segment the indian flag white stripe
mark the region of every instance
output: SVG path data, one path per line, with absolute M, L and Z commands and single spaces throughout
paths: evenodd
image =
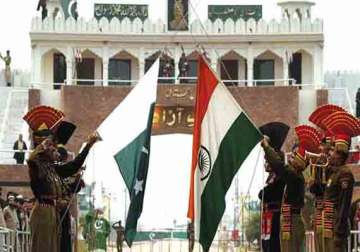
M 219 83 L 215 89 L 209 103 L 208 109 L 204 117 L 201 127 L 201 143 L 210 153 L 212 160 L 211 166 L 213 166 L 218 154 L 219 148 L 222 140 L 234 122 L 238 117 L 242 111 L 238 104 L 231 95 L 223 83 Z M 200 194 L 202 194 L 207 182 L 211 175 L 208 178 L 202 181 Z

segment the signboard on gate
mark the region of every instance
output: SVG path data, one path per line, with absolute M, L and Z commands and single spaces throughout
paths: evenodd
M 115 17 L 121 20 L 125 18 L 129 18 L 130 20 L 134 20 L 135 18 L 139 18 L 143 21 L 148 18 L 148 5 L 126 4 L 95 4 L 94 9 L 94 17 L 99 21 L 102 17 L 106 17 L 110 20 Z

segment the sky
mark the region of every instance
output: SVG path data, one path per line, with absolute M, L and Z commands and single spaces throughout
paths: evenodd
M 188 202 L 189 184 L 192 144 L 192 136 L 183 134 L 152 136 L 151 143 L 151 153 L 145 195 L 143 213 L 139 221 L 139 225 L 144 229 L 161 228 L 172 227 L 175 219 L 177 224 L 186 224 L 186 218 Z M 95 193 L 95 206 L 100 208 L 104 206 L 101 200 L 101 188 L 104 187 L 108 193 L 111 193 L 113 199 L 111 215 L 112 219 L 124 219 L 125 197 L 128 208 L 129 200 L 127 190 L 117 166 L 112 156 L 107 155 L 106 149 L 98 142 L 89 154 L 86 164 L 86 171 L 84 177 L 86 183 L 89 184 L 96 180 Z M 259 144 L 249 155 L 241 167 L 237 175 L 239 182 L 239 193 L 246 195 L 250 195 L 252 199 L 257 199 L 258 192 L 262 188 L 265 179 L 263 170 L 264 164 L 264 154 Z M 226 198 L 227 205 L 226 212 L 227 216 L 233 216 L 235 188 L 233 183 L 228 192 Z
M 146 228 L 155 227 L 159 228 L 171 226 L 174 219 L 179 223 L 185 223 L 186 217 L 192 140 L 191 135 L 154 136 L 152 142 L 152 151 L 143 214 L 140 220 L 140 225 Z M 358 32 L 360 1 L 356 0 L 344 0 L 340 1 L 328 0 L 315 0 L 316 5 L 313 9 L 313 18 L 319 17 L 324 20 L 325 35 L 324 64 L 325 70 L 360 70 L 358 62 L 360 55 L 360 36 Z M 32 17 L 40 14 L 35 11 L 38 0 L 0 0 L 0 52 L 4 53 L 10 48 L 13 60 L 12 65 L 13 69 L 30 69 L 31 50 L 29 34 Z M 110 161 L 96 166 L 101 168 L 94 169 L 88 168 L 85 176 L 88 181 L 94 180 L 106 187 L 113 197 L 112 219 L 124 219 L 124 198 L 126 194 L 124 190 L 125 186 L 116 167 Z M 240 190 L 244 193 L 248 192 L 255 197 L 264 180 L 262 158 L 262 154 L 258 146 L 240 170 L 239 174 Z M 193 4 L 199 12 L 200 17 L 206 15 L 206 4 L 263 4 L 263 15 L 265 19 L 280 18 L 280 12 L 275 0 L 194 0 Z M 90 17 L 92 13 L 91 7 L 95 0 L 79 0 L 79 16 Z M 164 8 L 150 7 L 150 17 L 154 19 L 164 16 Z M 227 196 L 227 214 L 232 215 L 232 196 L 234 191 L 231 187 Z M 137 3 L 149 3 L 149 1 L 162 1 L 164 7 L 167 0 L 138 0 Z M 131 1 L 107 0 L 106 2 L 129 3 Z M 93 159 L 94 155 L 90 154 L 88 159 Z M 4 66 L 0 61 L 0 71 Z M 95 2 L 105 2 L 105 0 L 98 0 Z
M 360 1 L 354 0 L 344 0 L 340 1 L 326 0 L 315 0 L 316 5 L 313 8 L 313 17 L 318 17 L 324 19 L 325 39 L 325 44 L 324 63 L 325 70 L 360 70 L 358 59 L 360 56 L 360 35 L 357 28 L 360 21 L 358 10 L 360 9 Z M 13 57 L 13 68 L 22 69 L 30 69 L 31 61 L 31 49 L 29 35 L 30 26 L 32 17 L 41 14 L 36 12 L 37 0 L 0 0 L 0 32 L 1 36 L 0 43 L 0 52 L 4 53 L 9 48 Z M 206 4 L 210 3 L 213 4 L 263 4 L 263 15 L 265 19 L 280 18 L 279 8 L 276 4 L 277 0 L 194 0 L 193 4 L 199 12 L 200 17 L 206 10 Z M 132 2 L 141 3 L 148 3 L 151 1 L 162 1 L 164 4 L 160 6 L 166 6 L 166 0 L 141 0 L 133 1 L 129 0 L 125 1 L 117 0 L 79 0 L 79 12 L 81 16 L 88 17 L 92 15 L 92 4 L 95 2 L 103 2 L 126 3 Z M 155 17 L 159 17 L 164 16 L 164 9 L 155 5 L 150 5 L 150 16 Z M 0 70 L 5 66 L 0 63 Z

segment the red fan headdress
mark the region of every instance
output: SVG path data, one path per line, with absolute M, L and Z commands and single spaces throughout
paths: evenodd
M 51 134 L 54 133 L 57 127 L 63 119 L 65 115 L 61 111 L 51 107 L 42 105 L 34 108 L 29 111 L 23 118 L 26 121 L 33 132 L 33 137 L 34 147 L 40 143 L 47 137 Z
M 335 136 L 335 148 L 341 151 L 348 152 L 351 144 L 351 138 L 360 135 L 360 121 L 349 113 L 342 111 L 332 113 L 332 114 L 325 118 L 322 123 L 326 126 L 328 131 Z
M 306 125 L 300 125 L 295 128 L 295 131 L 298 138 L 299 144 L 298 149 L 295 154 L 295 158 L 299 160 L 305 167 L 306 165 L 306 161 L 305 152 L 308 151 L 314 153 L 318 153 L 319 151 L 319 146 L 321 142 L 321 134 L 314 128 L 310 126 Z
M 327 132 L 327 127 L 324 123 L 323 120 L 330 115 L 336 112 L 342 111 L 346 111 L 343 108 L 336 105 L 331 104 L 327 104 L 317 108 L 309 117 L 309 121 L 316 125 L 319 128 L 324 131 L 322 138 L 322 142 L 325 143 L 330 144 L 333 140 L 333 136 L 328 130 Z

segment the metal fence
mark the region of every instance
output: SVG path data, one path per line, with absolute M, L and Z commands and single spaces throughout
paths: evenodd
M 350 237 L 348 239 L 348 252 L 356 252 L 360 251 L 360 230 L 352 230 L 350 233 Z
M 18 231 L 11 230 L 3 227 L 0 227 L 0 252 L 26 252 L 30 251 L 30 232 Z
M 163 252 L 167 252 L 172 251 L 183 252 L 189 251 L 188 248 L 189 244 L 187 240 L 170 238 L 171 239 L 166 239 L 134 242 L 133 246 L 129 248 L 124 245 L 122 250 L 125 252 L 140 252 L 145 251 L 156 252 L 154 251 Z M 0 227 L 0 252 L 26 252 L 30 251 L 31 240 L 30 237 L 30 232 L 18 231 L 11 230 L 6 228 Z M 209 252 L 242 251 L 260 251 L 260 247 L 259 244 L 244 244 L 240 246 L 232 240 L 214 240 L 210 249 Z M 360 251 L 360 231 L 352 229 L 351 234 L 348 238 L 348 252 L 356 252 Z M 314 232 L 308 230 L 305 237 L 305 252 L 315 252 L 315 241 Z M 115 242 L 110 242 L 108 245 L 108 251 L 116 251 L 116 246 Z M 200 245 L 197 242 L 194 247 L 194 252 L 201 252 L 203 251 Z
M 1 149 L 0 147 L 0 164 L 3 165 L 15 165 L 16 163 L 15 159 L 13 157 L 14 153 L 24 153 L 25 156 L 23 165 L 24 164 L 26 164 L 26 161 L 33 149 L 29 150 L 24 150 L 18 151 L 20 150 L 5 149 Z M 74 159 L 76 155 L 75 154 L 74 152 L 68 151 L 68 154 L 71 159 Z
M 29 87 L 33 88 L 48 89 L 53 87 L 55 89 L 59 89 L 63 86 L 70 85 L 78 85 L 103 86 L 106 81 L 107 85 L 113 86 L 134 85 L 138 83 L 139 79 L 124 80 L 126 79 L 109 79 L 105 81 L 104 79 L 72 79 L 70 80 L 66 80 L 62 83 L 44 82 L 32 82 Z M 256 79 L 252 80 L 238 79 L 239 80 L 231 79 L 223 79 L 222 82 L 227 85 L 234 86 L 262 86 L 266 85 L 287 86 L 291 85 L 298 86 L 302 86 L 302 84 L 297 84 L 295 79 L 290 78 L 288 79 Z M 158 77 L 159 84 L 195 84 L 197 81 L 197 77 Z M 308 87 L 310 85 L 304 84 Z
M 131 248 L 126 247 L 124 243 L 123 252 L 140 252 L 144 251 L 157 252 L 168 252 L 172 251 L 181 252 L 188 252 L 188 240 L 170 239 L 164 239 L 162 240 L 155 240 L 139 242 L 135 242 Z M 221 252 L 226 251 L 230 252 L 257 251 L 262 251 L 258 244 L 244 244 L 241 246 L 236 246 L 235 242 L 230 240 L 226 241 L 222 240 L 214 240 L 210 249 L 210 252 Z M 356 252 L 360 251 L 360 231 L 351 230 L 351 236 L 348 237 L 348 248 L 347 252 Z M 305 238 L 305 252 L 316 252 L 315 247 L 315 237 L 313 231 L 307 231 Z M 193 252 L 201 252 L 203 251 L 200 245 L 196 243 Z M 116 251 L 115 243 L 110 243 L 107 251 Z
M 189 244 L 187 240 L 177 239 L 172 238 L 172 239 L 153 240 L 149 241 L 134 242 L 131 248 L 127 247 L 124 242 L 123 252 L 189 252 Z M 259 244 L 249 244 L 238 246 L 234 241 L 230 240 L 215 240 L 210 248 L 209 252 L 231 252 L 256 251 L 260 251 Z M 113 252 L 117 251 L 115 242 L 108 245 L 107 251 Z M 193 252 L 203 252 L 203 251 L 199 243 L 195 243 L 194 247 Z

